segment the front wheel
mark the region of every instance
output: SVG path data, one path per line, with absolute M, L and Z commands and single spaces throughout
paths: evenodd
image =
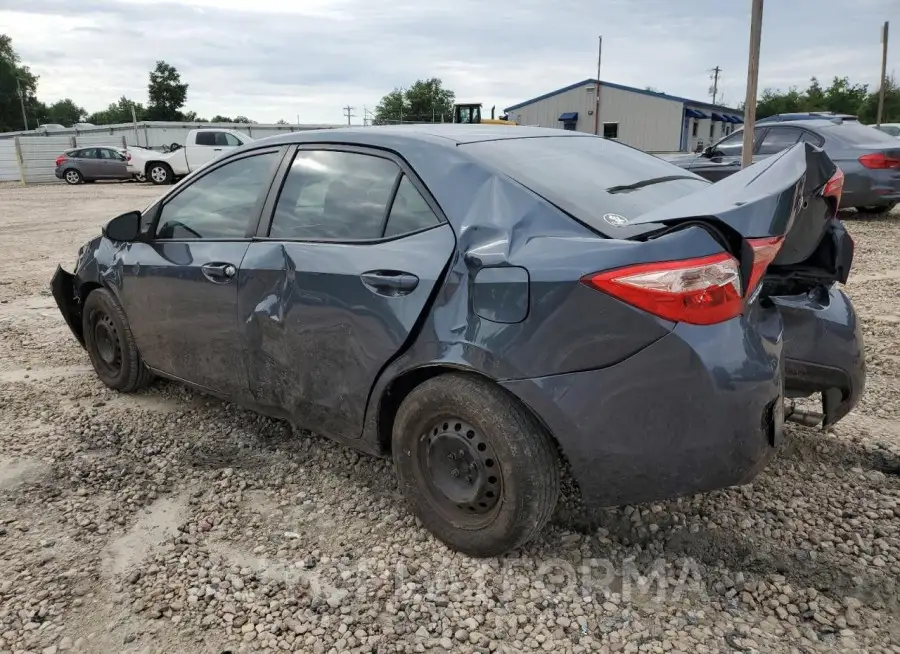
M 106 289 L 96 289 L 89 294 L 84 304 L 82 320 L 82 326 L 86 349 L 94 369 L 101 381 L 112 389 L 124 392 L 132 392 L 147 386 L 153 378 L 150 370 L 144 365 L 136 346 L 125 313 L 112 293 Z
M 548 521 L 556 505 L 559 493 L 560 475 L 557 453 L 550 436 L 516 400 L 495 384 L 471 375 L 447 374 L 423 382 L 405 398 L 396 416 L 392 437 L 393 460 L 401 489 L 416 515 L 435 536 L 453 549 L 475 557 L 498 556 L 520 546 L 535 536 Z
M 153 184 L 158 185 L 171 184 L 174 180 L 174 176 L 170 167 L 164 163 L 153 163 L 148 169 L 147 174 Z

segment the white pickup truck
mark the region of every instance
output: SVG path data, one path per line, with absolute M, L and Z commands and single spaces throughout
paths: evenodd
M 165 153 L 143 148 L 129 148 L 127 155 L 127 169 L 139 179 L 143 176 L 156 185 L 171 184 L 178 179 L 203 166 L 229 151 L 253 141 L 252 137 L 235 130 L 216 128 L 193 129 L 188 133 L 185 145 L 176 147 Z

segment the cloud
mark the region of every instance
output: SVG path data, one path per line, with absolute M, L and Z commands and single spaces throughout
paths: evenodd
M 743 101 L 747 62 L 749 3 L 696 0 L 675 3 L 668 0 L 523 0 L 498 5 L 475 0 L 433 3 L 410 0 L 379 3 L 368 0 L 305 0 L 293 4 L 282 0 L 77 0 L 0 0 L 0 21 L 25 62 L 40 76 L 39 96 L 48 101 L 70 97 L 90 111 L 101 109 L 122 95 L 146 102 L 147 73 L 159 58 L 175 65 L 189 84 L 188 108 L 208 117 L 218 113 L 249 116 L 259 121 L 295 120 L 330 123 L 342 122 L 342 106 L 350 104 L 361 118 L 363 106 L 371 110 L 384 93 L 424 77 L 438 76 L 464 100 L 505 107 L 596 74 L 597 35 L 603 33 L 602 78 L 638 87 L 651 86 L 676 95 L 707 100 L 710 68 L 722 67 L 720 89 L 729 105 Z M 766 5 L 762 44 L 760 88 L 804 85 L 813 74 L 825 81 L 836 75 L 872 84 L 877 80 L 880 54 L 879 29 L 895 0 L 856 0 L 849 20 L 847 3 L 834 0 L 794 0 Z M 889 63 L 889 70 L 898 64 L 896 54 Z

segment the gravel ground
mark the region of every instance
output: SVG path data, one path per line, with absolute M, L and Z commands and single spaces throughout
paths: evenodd
M 575 510 L 571 491 L 539 539 L 509 558 L 477 562 L 451 552 L 425 532 L 403 507 L 389 463 L 360 456 L 329 442 L 162 381 L 134 397 L 108 392 L 90 371 L 88 358 L 68 332 L 47 290 L 56 263 L 72 266 L 78 248 L 113 214 L 147 205 L 160 190 L 133 184 L 0 188 L 0 652 L 328 652 L 789 652 L 850 651 L 900 653 L 900 255 L 900 214 L 878 220 L 847 220 L 858 247 L 849 291 L 863 316 L 870 374 L 865 396 L 856 411 L 829 433 L 794 426 L 778 459 L 751 485 L 670 502 L 605 510 L 587 519 Z

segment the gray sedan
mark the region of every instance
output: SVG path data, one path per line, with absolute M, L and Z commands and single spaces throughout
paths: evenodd
M 128 180 L 133 178 L 133 174 L 126 169 L 126 158 L 122 149 L 111 147 L 83 147 L 67 150 L 57 158 L 55 174 L 57 178 L 65 180 L 69 184 L 77 184 L 99 180 Z
M 137 391 L 157 376 L 172 379 L 367 452 L 393 458 L 400 488 L 421 523 L 452 548 L 473 556 L 498 556 L 529 541 L 551 517 L 560 491 L 560 455 L 567 460 L 586 507 L 646 502 L 749 482 L 768 463 L 782 439 L 784 420 L 832 425 L 854 408 L 866 384 L 862 332 L 851 302 L 837 285 L 847 280 L 853 256 L 853 241 L 835 215 L 843 176 L 821 150 L 803 143 L 717 184 L 612 140 L 556 129 L 450 124 L 353 128 L 287 133 L 237 148 L 189 175 L 148 208 L 119 215 L 80 250 L 72 273 L 57 268 L 50 284 L 57 306 L 104 384 L 123 393 Z M 822 413 L 797 412 L 789 399 L 821 393 Z
M 889 212 L 900 200 L 900 144 L 896 138 L 872 127 L 839 118 L 830 118 L 774 121 L 757 125 L 754 131 L 753 163 L 788 149 L 798 143 L 807 142 L 822 148 L 845 174 L 841 208 L 853 207 L 863 213 L 882 214 Z M 738 130 L 698 154 L 667 156 L 663 158 L 715 182 L 740 170 L 743 145 L 743 130 Z

